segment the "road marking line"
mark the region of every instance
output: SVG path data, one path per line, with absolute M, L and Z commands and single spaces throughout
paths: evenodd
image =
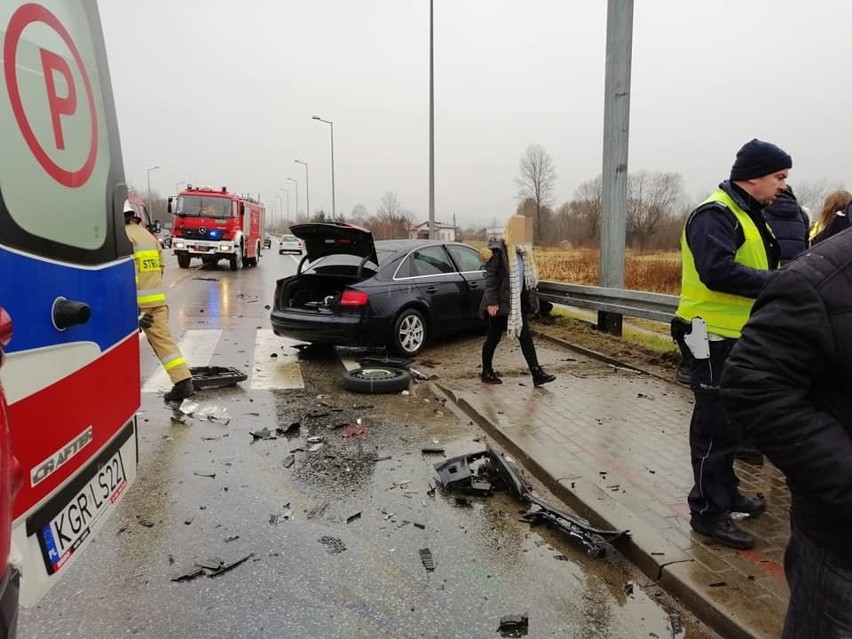
M 251 384 L 251 389 L 269 390 L 280 389 L 304 389 L 304 382 L 301 373 L 297 350 L 293 346 L 304 342 L 275 335 L 271 329 L 258 329 L 256 332 Z M 271 357 L 274 353 L 278 357 Z
M 190 367 L 209 365 L 222 332 L 220 329 L 191 329 L 186 331 L 178 345 L 181 352 Z M 173 386 L 163 367 L 159 365 L 157 371 L 148 378 L 142 388 L 142 393 L 153 393 L 170 390 Z

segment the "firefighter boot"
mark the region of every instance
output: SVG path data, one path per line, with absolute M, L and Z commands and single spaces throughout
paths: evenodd
M 164 395 L 164 401 L 167 403 L 179 402 L 193 395 L 195 391 L 193 386 L 192 379 L 188 378 L 175 383 L 172 389 Z

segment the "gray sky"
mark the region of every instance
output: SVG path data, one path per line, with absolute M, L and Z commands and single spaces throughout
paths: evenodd
M 145 0 L 100 1 L 128 182 L 144 190 L 147 167 L 162 166 L 151 173 L 151 189 L 170 194 L 181 180 L 259 194 L 268 205 L 281 188 L 289 188 L 291 217 L 295 217 L 295 188 L 286 178 L 298 179 L 299 209 L 305 210 L 305 167 L 294 163 L 295 158 L 309 163 L 311 209 L 331 210 L 330 126 L 310 119 L 315 114 L 334 122 L 336 205 L 347 216 L 358 203 L 374 212 L 384 192 L 393 191 L 418 222 L 428 219 L 428 0 Z M 852 3 L 845 0 L 711 0 L 699 3 L 668 0 L 635 1 L 629 170 L 680 171 L 690 196 L 701 198 L 727 175 L 737 149 L 753 136 L 772 141 L 794 156 L 790 182 L 824 180 L 848 183 L 849 154 L 845 138 L 852 97 L 848 73 L 852 52 Z M 601 173 L 606 0 L 434 0 L 436 220 L 450 222 L 454 213 L 459 225 L 500 223 L 515 210 L 520 157 L 528 143 L 541 143 L 553 158 L 557 173 L 556 206 L 572 198 L 577 185 Z

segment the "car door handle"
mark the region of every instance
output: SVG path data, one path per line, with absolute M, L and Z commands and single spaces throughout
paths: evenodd
M 427 293 L 433 294 L 437 292 L 438 288 L 435 286 L 429 286 L 425 289 Z
M 470 288 L 474 289 L 478 289 L 479 287 L 479 286 L 478 282 L 470 282 L 469 285 Z
M 80 324 L 84 324 L 91 318 L 91 310 L 88 304 L 59 297 L 54 302 L 52 309 L 52 320 L 57 329 L 64 330 L 73 325 Z

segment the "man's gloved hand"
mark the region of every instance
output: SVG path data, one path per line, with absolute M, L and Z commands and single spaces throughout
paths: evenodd
M 144 329 L 148 329 L 153 325 L 154 319 L 152 314 L 148 312 L 140 313 L 138 320 L 140 328 Z

